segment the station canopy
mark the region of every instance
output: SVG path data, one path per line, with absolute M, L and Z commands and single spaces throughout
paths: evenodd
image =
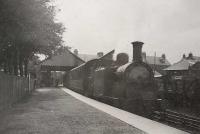
M 40 64 L 41 66 L 41 70 L 59 71 L 66 71 L 71 69 L 84 63 L 86 61 L 84 61 L 69 50 L 66 51 L 58 55 L 56 55 L 50 58 L 45 60 Z

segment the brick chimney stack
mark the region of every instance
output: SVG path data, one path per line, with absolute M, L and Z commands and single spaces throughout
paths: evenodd
M 165 63 L 166 61 L 166 55 L 164 54 L 162 54 L 160 60 L 161 63 Z
M 187 59 L 193 60 L 193 54 L 190 52 Z
M 184 53 L 182 58 L 185 59 L 186 59 L 186 55 Z
M 102 57 L 104 55 L 103 52 L 98 52 L 97 54 L 98 58 Z
M 144 43 L 143 42 L 135 41 L 136 42 L 132 42 L 133 48 L 133 62 L 142 62 L 142 47 Z
M 164 54 L 163 53 L 161 57 L 165 60 L 166 59 L 166 55 Z
M 74 54 L 78 56 L 78 50 L 76 48 L 74 51 Z

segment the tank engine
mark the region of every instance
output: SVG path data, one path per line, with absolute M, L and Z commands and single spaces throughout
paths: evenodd
M 103 58 L 94 60 L 84 64 L 81 66 L 71 70 L 69 73 L 69 80 L 68 78 L 69 87 L 72 89 L 86 95 L 104 102 L 126 110 L 137 114 L 145 116 L 145 115 L 149 116 L 153 111 L 155 107 L 156 97 L 156 88 L 153 75 L 153 72 L 149 65 L 143 62 L 142 57 L 142 49 L 143 43 L 137 41 L 132 43 L 133 47 L 133 60 L 130 64 L 128 61 L 128 55 L 124 53 L 117 54 L 117 60 L 115 61 L 108 60 Z M 77 75 L 76 78 L 73 76 Z
M 125 53 L 118 54 L 116 62 L 111 66 L 106 68 L 105 67 L 101 67 L 95 70 L 94 75 L 94 93 L 93 95 L 98 98 L 102 98 L 108 103 L 110 103 L 131 112 L 141 115 L 150 115 L 153 111 L 155 107 L 156 99 L 156 88 L 153 75 L 153 72 L 149 65 L 143 62 L 142 59 L 142 47 L 143 43 L 141 42 L 134 42 L 132 43 L 133 47 L 133 62 L 129 63 L 128 62 L 128 57 Z

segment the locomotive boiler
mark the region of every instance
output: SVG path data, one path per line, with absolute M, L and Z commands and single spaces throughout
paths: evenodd
M 129 59 L 128 54 L 122 53 L 118 54 L 116 61 L 104 59 L 103 58 L 94 60 L 84 64 L 70 71 L 68 79 L 69 87 L 73 90 L 104 102 L 137 114 L 145 116 L 149 116 L 154 111 L 156 100 L 156 89 L 153 72 L 151 68 L 148 64 L 144 63 L 142 59 L 142 49 L 143 43 L 137 41 L 132 43 L 133 47 L 133 61 L 128 63 Z

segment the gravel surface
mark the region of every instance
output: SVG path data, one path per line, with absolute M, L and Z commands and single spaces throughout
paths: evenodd
M 30 98 L 22 101 L 14 106 L 10 109 L 1 113 L 0 118 L 1 118 L 0 123 L 0 134 L 145 134 L 145 133 L 111 116 L 88 105 L 80 101 L 69 95 L 60 89 L 52 88 L 44 88 L 42 89 L 37 89 Z

